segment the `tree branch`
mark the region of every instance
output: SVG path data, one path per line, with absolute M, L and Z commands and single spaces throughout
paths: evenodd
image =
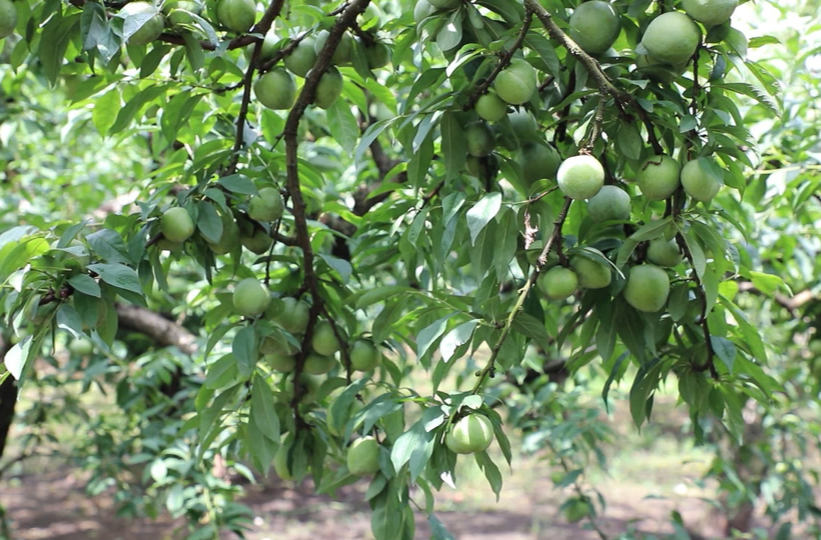
M 297 426 L 302 427 L 303 421 L 299 412 L 299 405 L 302 396 L 299 381 L 315 323 L 323 308 L 323 300 L 320 294 L 317 277 L 314 268 L 314 257 L 307 225 L 306 206 L 301 193 L 298 164 L 298 130 L 301 119 L 309 104 L 313 102 L 318 84 L 330 65 L 332 56 L 347 29 L 366 8 L 371 0 L 352 0 L 340 14 L 331 30 L 313 68 L 306 78 L 304 85 L 294 105 L 289 112 L 283 131 L 286 149 L 286 188 L 292 202 L 296 240 L 303 253 L 304 286 L 311 293 L 313 302 L 308 327 L 303 338 L 302 349 L 298 355 L 294 373 L 294 393 L 291 405 L 294 412 Z
M 251 97 L 253 77 L 261 53 L 263 40 L 254 36 L 255 44 L 243 81 L 243 93 L 240 110 L 237 120 L 235 142 L 232 151 L 232 156 L 226 171 L 227 175 L 233 174 L 236 170 L 240 157 L 239 153 L 243 145 L 246 120 Z M 258 24 L 252 28 L 250 32 L 266 35 L 274 20 L 279 14 L 284 4 L 284 0 L 273 0 Z
M 176 323 L 149 309 L 134 305 L 116 303 L 115 308 L 118 318 L 119 324 L 121 328 L 141 333 L 155 341 L 158 345 L 175 347 L 185 354 L 194 354 L 197 350 L 196 337 L 186 329 Z
M 545 28 L 551 38 L 557 41 L 575 58 L 584 66 L 595 81 L 601 94 L 607 94 L 613 97 L 621 113 L 628 115 L 634 112 L 647 128 L 649 142 L 657 154 L 664 154 L 663 149 L 655 133 L 653 124 L 646 112 L 633 98 L 630 94 L 619 89 L 610 81 L 598 62 L 579 47 L 553 20 L 552 15 L 536 0 L 525 0 L 525 6 L 533 11 Z
M 514 54 L 522 46 L 531 25 L 533 16 L 533 11 L 531 7 L 526 4 L 525 13 L 521 28 L 516 40 L 510 49 L 505 51 L 501 54 L 498 62 L 494 69 L 486 79 L 471 92 L 468 100 L 463 108 L 465 111 L 473 109 L 480 97 L 487 92 L 493 82 L 500 72 L 509 65 Z
M 565 197 L 563 206 L 554 223 L 554 229 L 545 244 L 538 258 L 533 271 L 519 293 L 518 299 L 510 313 L 502 330 L 500 337 L 494 345 L 489 359 L 486 364 L 477 374 L 478 378 L 471 393 L 478 393 L 488 376 L 494 372 L 496 359 L 510 331 L 515 318 L 521 309 L 529 293 L 546 263 L 548 255 L 554 244 L 560 245 L 563 225 L 572 202 L 571 198 Z

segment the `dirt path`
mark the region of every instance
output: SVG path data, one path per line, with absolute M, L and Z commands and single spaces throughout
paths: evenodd
M 119 519 L 111 497 L 102 496 L 91 498 L 84 494 L 82 480 L 70 470 L 22 477 L 0 484 L 0 502 L 6 507 L 11 518 L 16 540 L 161 540 L 183 538 L 174 531 L 181 522 L 162 515 L 157 521 Z M 498 504 L 489 489 L 479 489 L 469 485 L 461 491 L 443 491 L 437 498 L 437 516 L 459 540 L 598 540 L 598 534 L 579 525 L 567 524 L 558 511 L 563 495 L 554 489 L 548 480 L 521 479 L 514 476 L 510 480 Z M 349 486 L 339 491 L 337 499 L 313 494 L 309 485 L 294 487 L 272 482 L 267 486 L 248 486 L 244 502 L 254 510 L 253 528 L 248 534 L 248 540 L 371 540 L 369 508 L 362 498 L 366 485 Z M 601 521 L 602 528 L 612 537 L 624 532 L 630 523 L 643 532 L 654 534 L 671 533 L 668 517 L 674 506 L 702 531 L 716 538 L 717 528 L 710 525 L 706 505 L 693 498 L 675 503 L 669 500 L 642 500 L 648 493 L 630 486 L 604 486 L 611 503 Z M 430 530 L 423 515 L 417 517 L 417 539 L 429 538 Z

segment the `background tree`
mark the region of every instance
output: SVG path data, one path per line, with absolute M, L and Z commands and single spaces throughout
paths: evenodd
M 498 497 L 503 476 L 486 448 L 495 443 L 509 463 L 511 430 L 521 429 L 527 450 L 548 449 L 556 464 L 558 485 L 574 485 L 577 492 L 564 506 L 568 519 L 587 519 L 593 528 L 604 504 L 581 474 L 607 437 L 607 427 L 579 401 L 579 391 L 556 392 L 567 379 L 601 374 L 605 406 L 613 388 L 624 387 L 636 427 L 652 419 L 655 392 L 673 384 L 690 415 L 692 438 L 717 450 L 712 472 L 726 493 L 729 530 L 748 531 L 751 505 L 765 492 L 768 514 L 786 539 L 797 517 L 807 534 L 819 536 L 813 478 L 799 460 L 816 441 L 805 432 L 818 390 L 818 362 L 809 363 L 818 316 L 816 299 L 818 144 L 813 75 L 800 69 L 819 46 L 806 36 L 743 35 L 732 23 L 750 4 L 683 2 L 449 1 L 247 2 L 243 0 L 107 3 L 75 0 L 69 3 L 6 1 L 0 8 L 4 39 L 0 141 L 5 165 L 0 267 L 4 352 L 0 386 L 0 458 L 20 389 L 56 387 L 61 401 L 37 403 L 23 415 L 29 428 L 19 458 L 49 451 L 46 417 L 83 424 L 92 435 L 75 449 L 77 459 L 93 470 L 91 492 L 114 485 L 129 497 L 126 512 L 155 514 L 160 506 L 190 519 L 190 538 L 214 538 L 222 528 L 242 532 L 249 515 L 232 497 L 240 491 L 219 473 L 226 467 L 252 478 L 273 468 L 282 479 L 312 478 L 319 491 L 328 493 L 368 475 L 373 535 L 387 539 L 414 537 L 414 512 L 425 513 L 437 538 L 449 537 L 434 513 L 434 490 L 456 482 L 456 460 L 475 459 Z M 90 415 L 78 397 L 94 384 L 113 392 L 117 413 Z M 782 46 L 791 53 L 773 62 L 752 52 Z

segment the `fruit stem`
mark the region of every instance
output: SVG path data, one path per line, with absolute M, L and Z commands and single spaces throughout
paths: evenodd
M 499 338 L 492 349 L 490 357 L 486 364 L 477 374 L 477 380 L 471 392 L 473 394 L 477 394 L 490 374 L 495 370 L 495 361 L 511 329 L 516 316 L 522 308 L 529 293 L 546 263 L 549 252 L 554 244 L 559 248 L 560 257 L 562 257 L 560 248 L 562 228 L 572 202 L 571 198 L 565 197 L 563 206 L 554 223 L 554 228 L 543 248 L 538 258 L 533 271 L 520 291 L 517 301 L 508 316 Z
M 531 7 L 526 5 L 524 17 L 521 28 L 516 40 L 510 49 L 501 53 L 499 61 L 493 70 L 485 80 L 473 90 L 463 108 L 466 111 L 473 109 L 476 103 L 481 96 L 486 93 L 500 72 L 509 65 L 514 54 L 517 50 L 521 48 L 531 25 L 533 16 L 533 11 Z

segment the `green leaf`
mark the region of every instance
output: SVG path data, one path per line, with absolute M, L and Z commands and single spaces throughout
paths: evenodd
M 347 101 L 338 98 L 326 113 L 329 128 L 332 136 L 343 148 L 348 154 L 352 154 L 356 147 L 359 134 L 359 129 L 357 121 L 351 110 L 350 105 Z
M 92 121 L 100 134 L 103 135 L 107 134 L 116 121 L 121 108 L 120 93 L 118 88 L 114 87 L 97 99 L 95 101 L 94 108 L 92 114 Z
M 252 374 L 257 361 L 258 353 L 257 340 L 254 327 L 247 326 L 240 329 L 235 336 L 232 345 L 232 351 L 237 361 L 240 374 L 247 379 Z
M 223 235 L 223 223 L 214 205 L 208 202 L 202 202 L 197 205 L 197 227 L 208 242 L 217 243 Z
M 711 336 L 711 343 L 713 351 L 718 358 L 725 364 L 729 372 L 733 374 L 733 367 L 736 356 L 736 348 L 734 344 L 725 338 L 716 336 Z
M 544 322 L 537 319 L 533 316 L 524 312 L 520 312 L 516 314 L 510 329 L 534 340 L 546 349 L 550 349 L 550 337 L 545 327 Z
M 258 191 L 253 181 L 245 175 L 237 174 L 226 176 L 220 178 L 217 183 L 226 189 L 232 192 L 249 195 L 256 195 Z
M 127 266 L 120 264 L 113 264 L 99 263 L 88 265 L 88 269 L 98 274 L 101 280 L 113 286 L 133 292 L 141 296 L 144 296 L 139 277 L 135 270 Z
M 435 432 L 426 428 L 435 420 L 443 421 L 445 416 L 439 407 L 432 407 L 425 410 L 421 418 L 408 430 L 398 437 L 391 450 L 391 462 L 395 470 L 399 471 L 405 464 L 409 464 L 410 477 L 412 481 L 421 474 L 432 454 L 434 445 Z
M 85 274 L 77 274 L 68 279 L 68 283 L 76 290 L 93 297 L 100 298 L 101 296 L 101 292 L 99 284 L 89 276 Z
M 251 405 L 249 414 L 251 420 L 264 436 L 268 438 L 275 443 L 279 444 L 280 440 L 280 428 L 279 419 L 275 412 L 274 406 L 275 404 L 273 392 L 267 382 L 258 375 L 253 379 L 251 395 Z
M 437 44 L 442 51 L 448 51 L 459 45 L 462 39 L 462 22 L 463 14 L 462 10 L 455 10 L 450 16 L 447 22 L 441 28 L 436 39 Z
M 471 338 L 475 329 L 479 322 L 477 318 L 461 324 L 450 331 L 441 341 L 439 347 L 439 351 L 442 357 L 442 361 L 447 362 L 451 359 L 458 348 L 468 342 Z
M 471 240 L 471 244 L 475 244 L 476 238 L 482 230 L 498 213 L 501 208 L 502 198 L 502 194 L 498 192 L 486 193 L 466 214 L 466 217 Z
M 417 358 L 422 359 L 428 352 L 433 345 L 444 333 L 447 327 L 447 321 L 457 313 L 451 313 L 446 316 L 439 319 L 419 332 L 417 339 Z
M 451 112 L 446 112 L 441 119 L 441 148 L 444 159 L 446 172 L 444 180 L 453 179 L 458 176 L 464 167 L 466 158 L 466 142 L 463 129 L 455 114 Z M 498 194 L 501 201 L 501 194 Z
M 68 46 L 75 31 L 75 27 L 80 23 L 81 13 L 75 13 L 64 18 L 59 11 L 51 16 L 42 30 L 42 36 L 47 37 L 40 40 L 38 54 L 43 70 L 50 84 L 55 85 L 60 73 Z M 113 114 L 111 119 L 113 123 Z M 103 134 L 104 130 L 99 132 Z
M 497 495 L 495 496 L 498 503 L 503 483 L 501 473 L 486 451 L 482 451 L 474 454 L 475 459 L 477 464 L 484 474 L 493 491 Z

